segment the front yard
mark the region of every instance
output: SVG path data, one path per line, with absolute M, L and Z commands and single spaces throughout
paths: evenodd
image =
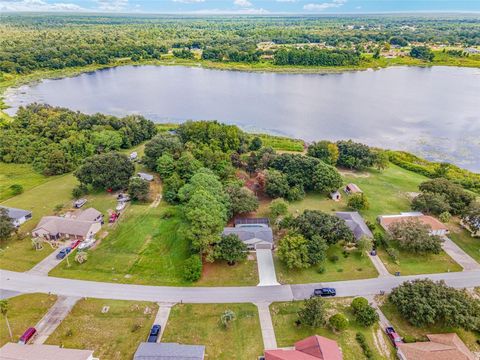
M 103 360 L 116 360 L 131 359 L 141 341 L 145 341 L 155 318 L 158 307 L 155 303 L 97 299 L 82 299 L 75 306 L 68 316 L 48 339 L 46 343 L 68 348 L 85 349 L 93 350 L 95 356 Z M 107 312 L 103 314 L 102 310 L 106 306 L 110 307 Z
M 362 350 L 357 342 L 355 338 L 357 331 L 365 335 L 368 344 L 374 355 L 373 359 L 395 359 L 393 349 L 377 323 L 372 328 L 365 328 L 356 323 L 349 308 L 352 298 L 344 298 L 340 299 L 331 299 L 327 300 L 328 311 L 330 316 L 336 313 L 342 313 L 349 319 L 349 325 L 343 332 L 336 333 L 326 326 L 317 328 L 313 328 L 306 326 L 296 326 L 295 322 L 297 318 L 297 314 L 303 302 L 289 302 L 275 303 L 271 304 L 270 309 L 278 346 L 281 347 L 289 347 L 293 346 L 295 342 L 312 335 L 319 335 L 337 341 L 342 350 L 344 360 L 352 360 L 365 359 Z
M 165 332 L 162 338 L 162 342 L 175 342 L 186 344 L 206 346 L 206 359 L 225 360 L 252 360 L 263 354 L 263 343 L 257 308 L 252 304 L 177 304 L 172 308 Z M 228 328 L 224 328 L 220 321 L 220 317 L 225 310 L 232 310 L 236 317 L 228 326 Z
M 474 259 L 478 262 L 480 262 L 480 237 L 472 237 L 469 232 L 460 226 L 458 219 L 453 219 L 447 224 L 451 233 L 447 236 Z

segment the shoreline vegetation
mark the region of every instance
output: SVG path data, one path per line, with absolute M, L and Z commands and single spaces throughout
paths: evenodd
M 38 70 L 25 74 L 0 73 L 0 121 L 12 119 L 4 110 L 10 107 L 4 101 L 5 93 L 12 88 L 17 88 L 24 85 L 31 85 L 43 80 L 73 77 L 86 73 L 123 66 L 175 66 L 198 67 L 213 70 L 277 73 L 282 74 L 335 74 L 359 71 L 378 70 L 396 66 L 408 66 L 421 67 L 444 66 L 480 68 L 480 57 L 457 57 L 451 56 L 441 51 L 434 51 L 435 57 L 431 62 L 409 57 L 382 58 L 376 59 L 369 55 L 364 55 L 358 65 L 338 66 L 311 66 L 277 65 L 270 61 L 262 61 L 255 63 L 227 62 L 221 62 L 198 59 L 183 59 L 174 57 L 170 54 L 162 55 L 162 59 L 142 59 L 135 61 L 129 58 L 117 59 L 109 64 L 94 64 L 78 67 L 73 67 L 58 69 Z

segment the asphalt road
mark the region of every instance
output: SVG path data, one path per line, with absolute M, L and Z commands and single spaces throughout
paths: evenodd
M 337 289 L 337 295 L 342 297 L 353 296 L 365 296 L 378 294 L 382 290 L 387 292 L 404 281 L 419 278 L 429 278 L 433 280 L 445 280 L 448 285 L 458 288 L 467 288 L 480 286 L 480 270 L 424 275 L 366 279 L 314 284 L 247 287 L 172 287 L 120 284 L 79 280 L 40 276 L 33 274 L 0 270 L 0 290 L 14 291 L 25 293 L 51 293 L 56 295 L 67 296 L 142 301 L 183 303 L 254 303 L 299 300 L 309 297 L 316 287 L 333 287 Z

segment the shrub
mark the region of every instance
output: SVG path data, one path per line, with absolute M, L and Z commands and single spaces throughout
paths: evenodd
M 439 220 L 444 223 L 448 223 L 449 222 L 451 218 L 451 214 L 447 211 L 444 212 L 439 215 Z
M 185 261 L 184 266 L 184 270 L 183 275 L 185 280 L 191 282 L 195 282 L 199 280 L 201 276 L 203 266 L 202 263 L 200 256 L 195 254 Z
M 88 193 L 88 189 L 85 185 L 81 184 L 73 188 L 72 192 L 72 196 L 75 198 L 78 198 Z
M 348 197 L 348 200 L 347 204 L 350 209 L 355 210 L 359 210 L 368 209 L 369 205 L 368 201 L 365 195 L 363 194 L 353 194 Z
M 339 258 L 337 255 L 331 255 L 330 257 L 329 255 L 329 260 L 334 263 L 338 262 Z
M 366 340 L 365 336 L 361 333 L 357 332 L 355 337 L 357 341 L 362 349 L 365 356 L 369 360 L 374 358 L 373 353 L 366 341 Z
M 11 194 L 15 196 L 20 194 L 24 192 L 23 186 L 19 184 L 14 184 L 9 187 L 11 191 Z
M 317 273 L 321 274 L 325 273 L 326 270 L 324 266 L 322 265 L 317 268 Z
M 348 326 L 348 320 L 343 314 L 339 313 L 338 313 L 334 315 L 332 315 L 329 319 L 329 324 L 334 331 L 341 331 L 347 328 Z
M 399 263 L 399 253 L 397 249 L 390 247 L 388 247 L 385 249 L 390 258 L 397 264 Z
M 304 300 L 303 306 L 298 312 L 298 323 L 313 327 L 317 327 L 321 326 L 325 324 L 326 309 L 325 308 L 325 302 L 322 298 L 313 296 L 308 299 Z

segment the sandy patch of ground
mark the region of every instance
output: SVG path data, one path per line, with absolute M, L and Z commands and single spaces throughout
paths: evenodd
M 385 356 L 386 358 L 390 358 L 391 356 L 390 349 L 386 342 L 381 329 L 379 328 L 374 334 L 373 338 L 375 346 L 381 354 Z
M 343 169 L 338 172 L 343 176 L 350 176 L 358 178 L 366 178 L 370 177 L 370 174 L 365 172 L 358 172 L 350 170 Z

